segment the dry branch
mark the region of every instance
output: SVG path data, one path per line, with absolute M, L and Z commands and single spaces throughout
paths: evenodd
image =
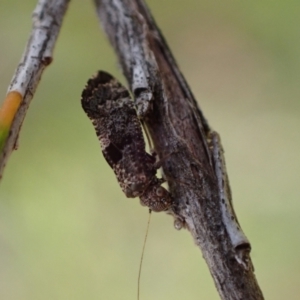
M 174 199 L 174 207 L 168 212 L 174 216 L 176 228 L 186 227 L 191 233 L 196 243 L 201 249 L 215 283 L 221 299 L 231 300 L 262 300 L 263 296 L 255 278 L 254 271 L 250 257 L 250 244 L 243 232 L 238 222 L 232 205 L 231 196 L 222 148 L 218 134 L 211 130 L 185 80 L 181 74 L 171 53 L 143 0 L 95 0 L 96 8 L 102 25 L 118 56 L 121 67 L 133 94 L 139 116 L 146 125 L 154 144 L 156 151 L 163 162 L 162 168 L 169 185 L 170 192 Z
M 3 171 L 10 154 L 16 148 L 18 136 L 24 119 L 31 100 L 34 94 L 44 69 L 52 62 L 52 54 L 63 19 L 68 6 L 69 0 L 40 0 L 37 5 L 32 15 L 33 27 L 26 47 L 21 60 L 9 86 L 7 95 L 1 108 L 0 113 L 0 180 L 2 177 Z

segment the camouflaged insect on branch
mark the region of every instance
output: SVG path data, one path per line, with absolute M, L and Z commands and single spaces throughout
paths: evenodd
M 148 154 L 145 150 L 145 144 L 142 131 L 141 124 L 139 120 L 128 90 L 109 74 L 100 70 L 93 78 L 89 80 L 82 94 L 82 107 L 94 125 L 97 135 L 99 139 L 103 154 L 106 160 L 115 173 L 118 181 L 126 197 L 133 198 L 139 196 L 142 204 L 147 206 L 152 210 L 157 212 L 167 210 L 172 204 L 171 198 L 167 190 L 160 185 L 165 181 L 156 177 L 157 165 L 155 155 Z

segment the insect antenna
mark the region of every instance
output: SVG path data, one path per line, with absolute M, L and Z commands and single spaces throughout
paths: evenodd
M 152 150 L 153 148 L 152 140 L 151 140 L 148 129 L 143 120 L 140 120 L 140 122 L 141 122 L 144 133 L 145 133 L 148 144 L 149 149 Z
M 144 241 L 143 245 L 141 258 L 139 268 L 138 277 L 138 281 L 137 296 L 137 300 L 141 299 L 140 298 L 139 296 L 140 294 L 140 286 L 141 272 L 143 260 L 145 249 L 147 239 L 150 225 L 151 213 L 151 209 L 149 209 L 149 216 L 147 224 L 146 232 Z

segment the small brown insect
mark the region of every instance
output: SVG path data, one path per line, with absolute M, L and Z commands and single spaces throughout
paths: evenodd
M 147 206 L 152 210 L 156 212 L 167 210 L 171 205 L 172 201 L 169 193 L 165 188 L 160 185 L 165 181 L 156 177 L 157 167 L 155 156 L 148 154 L 145 150 L 145 142 L 143 136 L 141 125 L 128 90 L 109 74 L 100 70 L 92 79 L 88 80 L 87 84 L 82 93 L 81 103 L 84 110 L 93 123 L 97 135 L 99 139 L 103 154 L 106 160 L 115 173 L 120 186 L 127 197 L 132 198 L 139 196 L 142 204 Z

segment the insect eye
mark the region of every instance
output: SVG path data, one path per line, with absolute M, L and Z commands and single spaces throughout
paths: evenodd
M 158 187 L 156 190 L 156 195 L 160 197 L 162 197 L 164 193 L 164 189 L 162 187 Z

